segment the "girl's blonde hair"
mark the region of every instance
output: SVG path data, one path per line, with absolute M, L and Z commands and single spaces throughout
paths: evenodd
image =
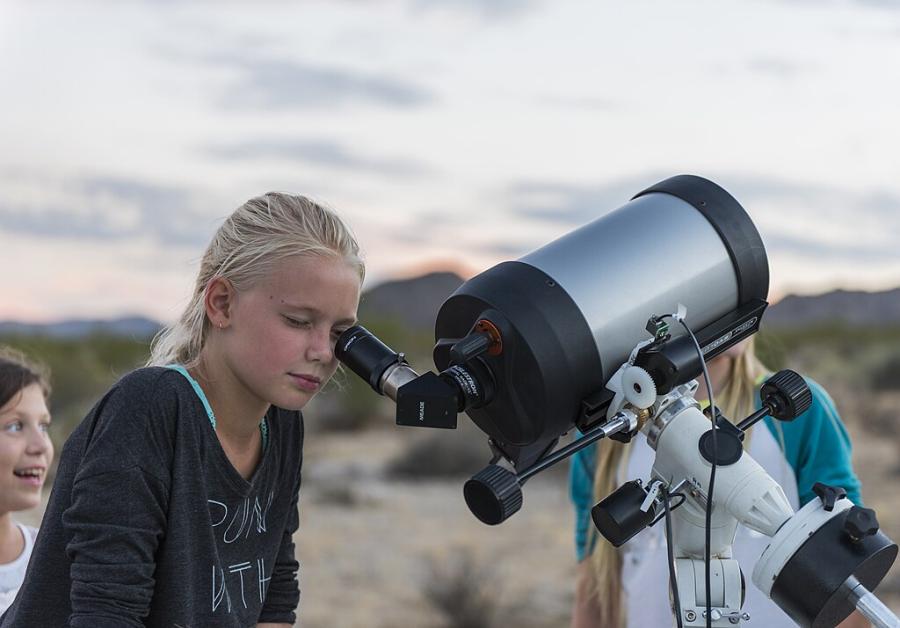
M 153 340 L 147 366 L 160 366 L 177 363 L 190 367 L 196 365 L 209 332 L 210 323 L 205 312 L 205 293 L 212 279 L 219 277 L 227 279 L 239 290 L 247 289 L 268 273 L 279 260 L 296 255 L 331 256 L 343 259 L 357 270 L 361 284 L 366 272 L 358 244 L 349 229 L 335 213 L 305 197 L 275 192 L 270 192 L 249 200 L 231 214 L 219 228 L 205 252 L 190 301 L 178 321 L 162 329 Z
M 596 596 L 597 606 L 601 613 L 600 626 L 624 626 L 626 622 L 622 583 L 622 565 L 620 552 L 609 543 L 591 525 L 593 550 L 589 558 L 592 581 L 590 590 L 592 596 Z M 753 412 L 755 407 L 754 393 L 758 379 L 768 371 L 755 355 L 753 338 L 743 352 L 733 359 L 722 390 L 715 395 L 716 405 L 722 414 L 734 422 L 741 420 Z M 597 447 L 596 465 L 594 481 L 594 501 L 598 502 L 618 487 L 620 467 L 630 454 L 631 446 L 602 439 Z M 747 447 L 750 441 L 749 434 L 743 446 Z

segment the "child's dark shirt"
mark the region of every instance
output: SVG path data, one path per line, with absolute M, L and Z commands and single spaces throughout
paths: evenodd
M 300 413 L 271 407 L 268 413 L 268 445 L 250 482 L 242 478 L 226 458 L 201 402 L 188 381 L 176 371 L 153 367 L 140 369 L 124 377 L 100 401 L 68 439 L 61 455 L 53 489 L 20 594 L 0 623 L 4 627 L 120 628 L 124 627 L 243 628 L 262 622 L 294 623 L 299 591 L 292 535 L 298 527 L 298 504 L 303 428 Z

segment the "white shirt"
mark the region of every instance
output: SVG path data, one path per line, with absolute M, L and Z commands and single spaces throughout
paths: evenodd
M 669 599 L 668 564 L 664 520 L 644 530 L 622 547 L 622 573 L 627 612 L 627 627 L 632 628 L 664 627 L 674 625 Z M 773 628 L 794 628 L 794 622 L 753 584 L 751 576 L 754 565 L 770 539 L 739 524 L 733 546 L 734 554 L 743 572 L 746 585 L 746 599 L 742 610 L 750 614 L 750 620 L 741 622 L 741 626 Z M 799 506 L 796 477 L 769 429 L 761 424 L 753 429 L 748 452 L 784 490 L 792 507 L 796 510 Z M 648 480 L 655 454 L 647 443 L 645 435 L 641 433 L 634 439 L 626 469 L 622 464 L 620 482 L 636 479 Z
M 0 565 L 0 615 L 4 612 L 13 602 L 23 581 L 34 544 L 34 539 L 37 533 L 36 529 L 18 523 L 16 524 L 23 536 L 25 545 L 22 552 L 14 561 Z

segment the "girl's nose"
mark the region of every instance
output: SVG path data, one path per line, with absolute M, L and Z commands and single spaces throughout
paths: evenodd
M 324 330 L 324 332 L 320 332 L 313 335 L 309 349 L 309 353 L 311 361 L 317 361 L 325 363 L 330 363 L 334 358 L 334 347 L 332 341 L 330 330 Z
M 27 452 L 34 455 L 40 455 L 46 453 L 50 445 L 49 437 L 46 431 L 41 427 L 32 427 L 28 429 Z

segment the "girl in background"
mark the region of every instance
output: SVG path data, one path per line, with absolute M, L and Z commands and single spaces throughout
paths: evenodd
M 48 432 L 51 419 L 47 406 L 50 390 L 48 377 L 42 370 L 31 364 L 19 353 L 7 348 L 0 347 L 0 613 L 6 610 L 15 597 L 23 580 L 32 551 L 37 530 L 13 521 L 11 513 L 39 507 L 41 499 L 41 491 L 54 451 Z
M 123 377 L 98 403 L 66 442 L 30 570 L 16 601 L 4 617 L 1 625 L 81 628 L 293 626 L 300 594 L 292 537 L 298 526 L 298 499 L 303 431 L 300 410 L 336 371 L 335 339 L 355 322 L 364 268 L 356 241 L 337 215 L 303 197 L 271 193 L 246 202 L 223 223 L 205 252 L 190 303 L 179 320 L 156 338 L 148 366 Z
M 669 603 L 668 562 L 663 524 L 644 530 L 617 550 L 598 534 L 590 518 L 590 508 L 626 481 L 637 478 L 648 479 L 655 455 L 642 432 L 628 445 L 606 440 L 575 453 L 570 468 L 570 493 L 576 509 L 576 550 L 578 561 L 573 628 L 673 626 L 674 620 Z M 817 383 L 807 380 L 813 395 L 810 409 L 789 423 L 767 417 L 751 429 L 744 441 L 745 449 L 783 489 L 794 510 L 815 498 L 811 487 L 817 482 L 843 487 L 852 501 L 860 504 L 860 484 L 852 469 L 850 441 L 832 400 Z M 736 424 L 758 408 L 758 388 L 770 373 L 755 356 L 752 338 L 733 347 L 707 364 L 718 410 Z M 752 617 L 741 625 L 775 628 L 795 626 L 791 620 L 746 577 L 746 599 L 743 609 Z M 745 573 L 749 573 L 770 539 L 739 524 L 733 547 L 735 556 Z M 846 628 L 868 625 L 860 614 L 853 614 L 842 626 Z M 709 398 L 704 381 L 700 377 L 696 400 Z

